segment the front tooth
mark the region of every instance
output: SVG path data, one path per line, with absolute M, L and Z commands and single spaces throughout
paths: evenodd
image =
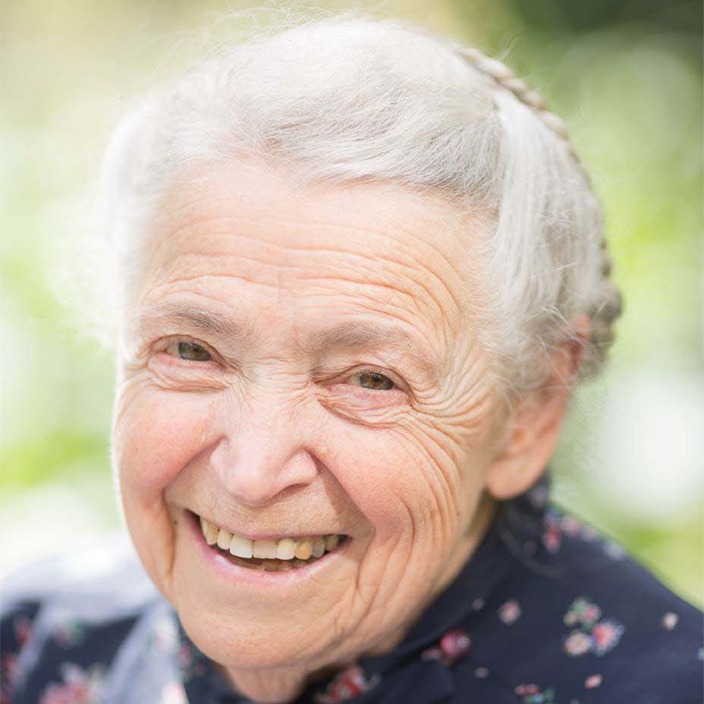
M 253 556 L 258 558 L 275 559 L 277 555 L 277 541 L 270 539 L 265 540 L 255 540 L 253 546 Z
M 276 558 L 280 560 L 290 560 L 294 558 L 296 543 L 294 539 L 286 538 L 277 542 Z
M 253 541 L 233 534 L 229 549 L 232 555 L 243 558 L 253 558 Z
M 335 549 L 339 543 L 339 536 L 335 534 L 325 536 L 325 546 L 327 551 L 331 551 Z
M 325 550 L 325 541 L 323 537 L 319 537 L 314 543 L 312 549 L 312 556 L 316 558 L 320 557 L 324 554 Z
M 306 537 L 298 541 L 297 545 L 295 549 L 295 557 L 301 560 L 306 560 L 311 557 L 313 544 L 313 538 Z
M 224 550 L 229 550 L 232 538 L 233 537 L 231 533 L 225 529 L 221 528 L 219 531 L 217 538 L 217 543 L 218 547 Z

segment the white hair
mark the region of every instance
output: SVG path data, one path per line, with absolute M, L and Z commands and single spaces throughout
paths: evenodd
M 499 375 L 512 393 L 525 391 L 543 382 L 550 370 L 550 352 L 574 334 L 568 323 L 581 313 L 587 313 L 593 325 L 581 373 L 583 377 L 599 370 L 612 339 L 612 325 L 620 311 L 620 296 L 609 279 L 610 261 L 605 247 L 600 207 L 585 173 L 569 143 L 561 122 L 546 109 L 540 98 L 499 63 L 476 51 L 401 22 L 342 16 L 298 24 L 281 31 L 262 33 L 229 47 L 179 79 L 147 96 L 118 128 L 106 155 L 103 184 L 107 241 L 114 254 L 124 294 L 139 276 L 140 257 L 159 198 L 176 176 L 197 163 L 230 163 L 247 155 L 290 166 L 303 183 L 389 180 L 413 189 L 441 193 L 463 211 L 483 213 L 486 231 L 484 310 L 491 327 L 491 347 Z

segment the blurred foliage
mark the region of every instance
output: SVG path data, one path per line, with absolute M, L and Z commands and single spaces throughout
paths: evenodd
M 702 518 L 702 299 L 701 295 L 702 231 L 702 5 L 682 0 L 389 0 L 381 11 L 377 3 L 357 2 L 373 13 L 404 18 L 463 39 L 503 59 L 542 91 L 558 114 L 564 116 L 605 204 L 617 281 L 625 292 L 626 310 L 608 374 L 578 393 L 555 461 L 557 500 L 575 513 L 614 535 L 678 593 L 701 606 L 704 569 Z M 256 8 L 251 2 L 105 0 L 97 4 L 73 0 L 5 0 L 2 27 L 2 141 L 4 154 L 0 254 L 0 327 L 8 344 L 3 346 L 0 502 L 4 544 L 2 570 L 33 554 L 63 546 L 78 534 L 119 525 L 109 466 L 109 432 L 113 373 L 111 356 L 76 329 L 76 316 L 56 300 L 61 260 L 81 233 L 92 230 L 92 203 L 100 157 L 110 131 L 129 96 L 178 71 L 244 24 L 266 21 L 267 11 L 227 18 L 226 9 Z M 24 530 L 35 519 L 53 527 L 40 546 Z M 349 2 L 318 2 L 323 9 L 348 9 Z

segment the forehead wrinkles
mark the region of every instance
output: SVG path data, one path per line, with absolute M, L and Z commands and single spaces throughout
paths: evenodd
M 279 287 L 295 278 L 303 281 L 324 279 L 374 284 L 404 290 L 415 299 L 435 303 L 444 318 L 453 317 L 461 321 L 477 297 L 469 294 L 470 285 L 459 269 L 469 269 L 465 261 L 470 255 L 453 241 L 455 251 L 448 256 L 439 245 L 402 226 L 388 226 L 384 229 L 320 220 L 289 221 L 276 217 L 249 218 L 214 212 L 193 217 L 178 223 L 175 229 L 156 238 L 150 259 L 152 271 L 156 270 L 161 283 L 183 279 L 184 273 L 192 271 L 194 265 L 201 265 L 218 274 L 236 274 L 254 283 Z
M 249 171 L 233 180 L 231 173 L 177 184 L 163 205 L 156 235 L 151 244 L 151 283 L 159 286 L 207 273 L 279 289 L 279 295 L 292 285 L 302 284 L 301 292 L 312 297 L 349 294 L 346 305 L 358 298 L 362 308 L 386 312 L 418 327 L 419 315 L 432 325 L 431 336 L 443 331 L 447 341 L 461 330 L 480 306 L 478 282 L 481 263 L 481 217 L 467 216 L 438 196 L 415 193 L 402 187 L 373 183 L 290 192 L 274 172 Z

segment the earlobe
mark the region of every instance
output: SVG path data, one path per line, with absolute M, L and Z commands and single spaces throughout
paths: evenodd
M 517 429 L 509 446 L 495 461 L 487 474 L 486 489 L 495 500 L 506 500 L 521 494 L 538 481 L 554 452 L 556 446 L 562 419 L 562 413 L 549 412 L 546 408 L 542 423 L 539 420 L 535 428 L 526 427 Z
M 548 381 L 529 398 L 519 403 L 518 407 L 509 415 L 510 428 L 506 433 L 505 443 L 488 471 L 485 488 L 496 500 L 507 500 L 522 493 L 539 480 L 555 450 L 571 392 L 571 384 L 577 373 L 583 352 L 588 326 L 588 319 L 584 316 L 577 319 L 572 326 L 575 335 L 557 354 L 554 359 L 553 373 Z

